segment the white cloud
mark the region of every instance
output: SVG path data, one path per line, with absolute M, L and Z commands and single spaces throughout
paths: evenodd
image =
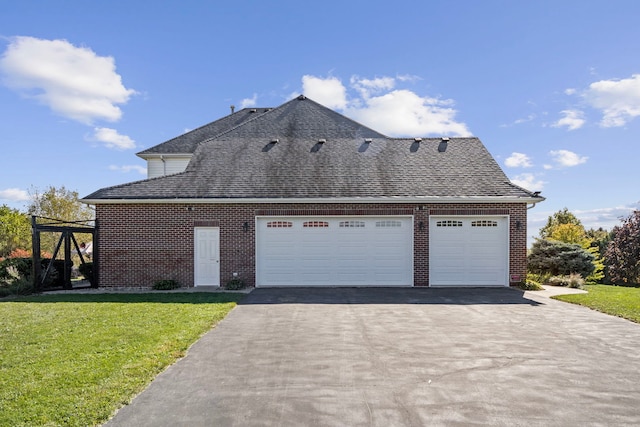
M 240 105 L 240 109 L 245 108 L 254 107 L 257 103 L 257 97 L 258 97 L 256 93 L 254 93 L 252 98 L 245 98 L 241 100 Z
M 640 209 L 640 203 L 634 203 L 629 205 L 604 208 L 599 208 L 588 210 L 577 210 L 573 212 L 580 220 L 587 229 L 592 228 L 603 228 L 609 230 L 613 229 L 613 227 L 621 225 L 621 219 L 627 217 L 635 210 Z
M 135 91 L 124 87 L 120 75 L 116 73 L 114 58 L 99 56 L 89 48 L 75 46 L 65 40 L 48 40 L 31 37 L 12 37 L 9 46 L 0 59 L 0 71 L 4 74 L 3 83 L 8 87 L 47 106 L 57 114 L 90 125 L 96 120 L 118 121 L 123 113 L 117 105 L 126 103 Z
M 384 76 L 371 79 L 352 76 L 348 88 L 336 77 L 324 78 L 306 75 L 302 77 L 303 93 L 310 98 L 330 108 L 338 109 L 348 116 L 387 135 L 394 136 L 425 136 L 429 134 L 459 136 L 471 135 L 465 124 L 455 119 L 457 112 L 453 107 L 454 100 L 421 96 L 410 90 L 397 88 L 397 83 L 411 83 L 418 78 L 406 76 L 393 78 Z
M 110 165 L 108 170 L 116 171 L 124 173 L 128 173 L 132 171 L 138 172 L 139 174 L 146 175 L 147 171 L 146 167 L 138 165 L 123 165 L 119 166 L 115 165 Z
M 513 152 L 509 158 L 505 159 L 505 166 L 513 168 L 520 167 L 527 168 L 532 166 L 530 157 L 523 153 Z
M 310 98 L 319 103 L 329 108 L 344 109 L 347 105 L 346 89 L 340 80 L 334 77 L 329 77 L 325 79 L 309 75 L 302 76 L 303 93 Z
M 449 100 L 442 100 L 426 97 L 422 97 L 409 90 L 399 89 L 382 95 L 364 99 L 364 105 L 346 109 L 347 115 L 385 134 L 392 136 L 409 136 L 435 134 L 440 135 L 467 136 L 471 134 L 465 124 L 455 120 L 456 110 L 450 107 L 451 103 Z
M 580 156 L 577 154 L 568 150 L 553 150 L 549 152 L 549 153 L 556 165 L 560 167 L 571 167 L 579 165 L 585 163 L 588 159 L 588 157 Z M 546 169 L 549 169 L 548 165 L 544 165 Z
M 583 112 L 579 110 L 564 110 L 560 112 L 565 116 L 551 125 L 554 127 L 561 127 L 566 126 L 569 131 L 575 130 L 580 128 L 584 125 L 585 121 Z
M 603 80 L 591 83 L 583 95 L 585 100 L 592 107 L 601 111 L 603 115 L 600 125 L 603 127 L 615 127 L 624 126 L 627 122 L 640 115 L 640 74 L 634 74 L 631 78 L 616 80 Z
M 135 148 L 135 142 L 128 136 L 119 134 L 115 129 L 100 127 L 102 128 L 95 128 L 91 140 L 97 141 L 102 143 L 108 148 L 113 148 L 121 150 Z
M 357 90 L 363 98 L 367 99 L 373 94 L 379 93 L 393 89 L 395 86 L 395 79 L 390 77 L 384 77 L 372 79 L 361 78 L 357 76 L 351 76 L 350 83 L 351 87 Z
M 567 95 L 573 95 L 577 93 L 577 90 L 574 88 L 568 88 L 563 92 Z
M 0 190 L 0 199 L 14 201 L 25 201 L 30 199 L 29 195 L 27 191 L 15 188 L 8 188 L 10 189 Z
M 535 174 L 529 173 L 524 173 L 519 175 L 518 175 L 511 179 L 512 183 L 521 187 L 527 189 L 531 191 L 540 191 L 543 189 L 545 182 L 536 178 Z

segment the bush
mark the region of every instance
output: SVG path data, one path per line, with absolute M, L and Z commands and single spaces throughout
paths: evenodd
M 15 269 L 21 277 L 25 277 L 31 275 L 32 269 L 32 258 L 9 258 L 0 262 L 0 282 L 5 282 L 13 278 L 10 273 L 10 269 Z
M 171 279 L 166 279 L 162 280 L 155 281 L 152 288 L 155 290 L 171 290 L 175 289 L 180 288 L 180 284 L 176 281 Z
M 47 268 L 50 263 L 53 262 L 53 266 L 48 275 L 47 280 L 44 284 L 45 287 L 64 287 L 64 260 L 54 259 L 55 260 L 47 259 L 41 259 L 41 273 L 43 276 Z
M 541 239 L 538 239 L 532 246 L 531 252 L 528 257 L 528 266 L 531 273 L 544 275 L 557 276 L 577 274 L 583 277 L 589 276 L 595 269 L 594 263 L 595 256 L 590 253 L 579 245 Z
M 553 276 L 548 279 L 546 283 L 547 285 L 556 286 L 562 286 L 579 289 L 584 289 L 585 280 L 581 276 L 577 274 L 570 274 L 572 275 Z
M 237 277 L 233 278 L 227 282 L 225 288 L 228 290 L 240 290 L 245 288 L 246 286 L 245 282 L 241 279 Z
M 88 263 L 80 264 L 78 267 L 78 271 L 83 275 L 85 279 L 90 280 L 88 281 L 93 282 L 93 263 L 91 262 L 86 262 Z
M 522 282 L 517 285 L 518 288 L 527 291 L 537 291 L 544 290 L 544 288 L 539 284 L 535 282 L 531 282 L 527 281 L 528 282 Z
M 7 278 L 0 280 L 0 298 L 12 295 L 27 295 L 33 293 L 33 284 L 30 275 L 22 275 L 16 266 L 8 266 L 4 268 L 4 274 Z

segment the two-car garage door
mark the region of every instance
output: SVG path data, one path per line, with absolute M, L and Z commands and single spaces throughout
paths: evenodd
M 414 230 L 413 217 L 259 217 L 256 224 L 256 286 L 413 286 L 414 255 L 413 240 Z M 421 228 L 415 233 L 429 233 L 429 286 L 508 286 L 509 258 L 508 246 L 509 236 L 508 228 L 509 220 L 506 216 L 473 217 L 453 216 L 448 217 L 430 216 L 428 231 Z
M 411 217 L 395 217 L 258 217 L 256 242 L 257 286 L 413 286 L 413 222 Z

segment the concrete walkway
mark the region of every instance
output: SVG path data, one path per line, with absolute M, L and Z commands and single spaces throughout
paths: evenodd
M 256 289 L 220 323 L 190 349 L 187 356 L 169 368 L 106 425 L 113 426 L 349 426 L 497 425 L 512 426 L 615 425 L 640 425 L 640 325 L 581 307 L 549 299 L 543 295 L 511 289 Z

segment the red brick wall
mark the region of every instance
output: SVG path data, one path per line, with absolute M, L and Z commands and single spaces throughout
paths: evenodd
M 194 226 L 218 226 L 220 230 L 220 255 L 221 285 L 225 284 L 235 271 L 250 285 L 255 285 L 255 215 L 395 215 L 414 214 L 414 285 L 419 286 L 428 286 L 428 258 L 429 214 L 464 215 L 510 215 L 510 276 L 518 276 L 524 279 L 526 268 L 526 203 L 498 204 L 334 204 L 151 204 L 100 204 L 96 206 L 96 217 L 98 221 L 98 249 L 100 270 L 99 274 L 100 286 L 109 287 L 150 287 L 157 279 L 175 279 L 183 286 L 194 286 Z M 242 227 L 246 221 L 250 228 L 245 232 Z

